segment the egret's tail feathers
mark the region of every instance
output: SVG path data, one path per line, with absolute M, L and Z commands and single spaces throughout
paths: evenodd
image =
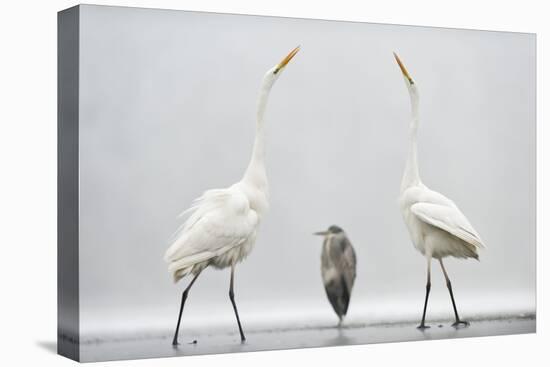
M 178 259 L 170 262 L 168 266 L 168 270 L 172 275 L 175 283 L 179 280 L 189 274 L 195 270 L 196 266 L 206 262 L 210 259 L 215 256 L 215 253 L 207 252 L 204 252 Z M 205 263 L 204 267 L 207 265 Z
M 164 255 L 164 261 L 168 263 L 169 263 L 177 259 L 178 251 L 180 251 L 181 247 L 180 245 L 179 247 L 178 241 L 175 241 L 166 251 Z
M 188 267 L 190 268 L 182 269 L 181 269 L 173 273 L 172 272 L 173 282 L 176 283 L 181 279 L 190 274 L 193 267 Z
M 479 260 L 479 256 L 477 251 L 479 247 L 476 246 L 472 244 L 465 242 L 464 243 L 466 251 L 465 257 L 468 257 L 473 258 L 477 260 Z
M 204 264 L 196 264 L 185 268 L 179 269 L 173 272 L 172 273 L 173 282 L 176 283 L 180 280 L 186 276 L 190 274 L 197 274 L 205 268 L 207 266 Z

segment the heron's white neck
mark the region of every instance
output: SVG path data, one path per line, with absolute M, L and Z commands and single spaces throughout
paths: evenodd
M 401 183 L 401 191 L 403 191 L 409 187 L 421 183 L 418 166 L 417 151 L 417 133 L 419 121 L 418 111 L 419 99 L 418 93 L 415 86 L 411 86 L 409 89 L 411 104 L 411 120 L 409 130 L 409 141 L 410 139 L 409 147 L 409 151 L 407 160 Z
M 257 113 L 256 134 L 251 159 L 243 177 L 243 181 L 256 187 L 261 190 L 267 190 L 267 178 L 265 166 L 265 150 L 266 146 L 264 117 L 270 91 L 273 85 L 274 79 L 269 72 L 264 78 L 258 100 Z

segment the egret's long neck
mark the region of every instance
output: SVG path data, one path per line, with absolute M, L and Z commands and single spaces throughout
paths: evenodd
M 418 109 L 419 99 L 416 90 L 409 90 L 411 102 L 411 120 L 409 130 L 409 141 L 410 139 L 408 156 L 401 184 L 401 191 L 402 191 L 411 186 L 421 183 L 418 166 L 417 151 L 417 133 L 419 121 Z
M 264 117 L 270 91 L 273 83 L 269 78 L 266 78 L 263 83 L 260 92 L 258 101 L 257 112 L 256 134 L 251 159 L 244 175 L 243 180 L 261 189 L 267 189 L 267 178 L 265 166 L 265 153 L 266 145 Z

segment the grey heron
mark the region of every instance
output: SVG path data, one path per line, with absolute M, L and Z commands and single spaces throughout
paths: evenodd
M 339 319 L 338 325 L 341 325 L 348 310 L 352 290 L 356 276 L 356 255 L 354 249 L 345 232 L 339 226 L 333 225 L 326 230 L 314 233 L 316 235 L 324 236 L 321 258 L 321 273 L 323 282 L 328 299 Z

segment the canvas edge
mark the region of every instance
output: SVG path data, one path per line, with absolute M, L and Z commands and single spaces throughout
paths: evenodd
M 79 183 L 79 143 L 79 43 L 80 7 L 76 6 L 59 12 L 57 19 L 58 30 L 57 39 L 57 79 L 58 149 L 57 220 L 57 258 L 58 262 L 57 267 L 57 350 L 58 354 L 77 361 L 80 361 L 79 340 Z

